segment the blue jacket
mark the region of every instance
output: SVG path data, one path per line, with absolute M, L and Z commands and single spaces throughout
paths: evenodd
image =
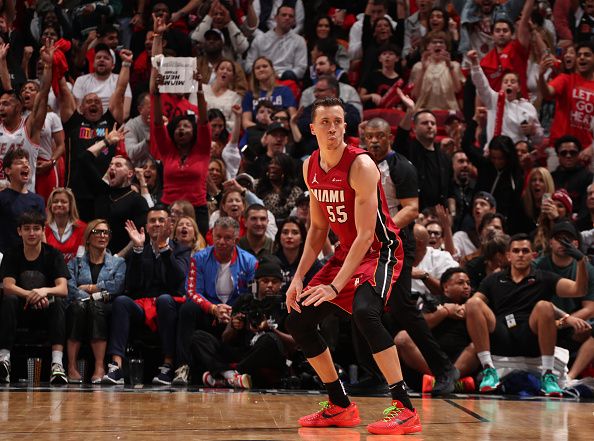
M 192 268 L 189 275 L 187 284 L 189 288 L 188 292 L 190 298 L 189 301 L 197 301 L 192 299 L 192 294 L 199 296 L 214 304 L 220 304 L 221 301 L 216 294 L 216 282 L 220 264 L 216 259 L 214 255 L 214 247 L 210 246 L 195 253 L 192 258 L 193 262 Z M 257 267 L 257 259 L 251 254 L 236 246 L 230 265 L 230 269 L 233 281 L 234 289 L 227 302 L 227 304 L 232 306 L 238 297 L 249 292 L 249 287 L 255 278 L 255 271 Z
M 106 290 L 113 296 L 119 295 L 123 292 L 125 279 L 126 267 L 125 259 L 107 253 L 105 257 L 104 265 L 99 273 L 96 285 L 101 290 Z M 75 257 L 69 261 L 68 266 L 71 276 L 68 282 L 68 288 L 67 303 L 80 300 L 90 297 L 85 291 L 78 289 L 79 285 L 93 284 L 91 276 L 88 254 L 86 253 L 81 257 Z

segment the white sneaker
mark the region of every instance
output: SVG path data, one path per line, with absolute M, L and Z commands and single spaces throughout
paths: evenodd
M 51 370 L 50 380 L 50 384 L 68 384 L 68 379 L 66 373 L 62 364 L 58 363 L 52 363 Z
M 188 365 L 183 365 L 178 368 L 177 368 L 175 372 L 175 376 L 172 382 L 173 385 L 185 386 L 188 385 L 189 381 L 189 373 L 190 369 Z
M 251 389 L 251 379 L 250 375 L 246 374 L 235 373 L 235 374 L 231 379 L 227 379 L 227 382 L 231 387 L 241 389 Z

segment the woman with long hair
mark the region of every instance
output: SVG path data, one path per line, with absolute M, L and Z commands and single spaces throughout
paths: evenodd
M 236 74 L 235 69 L 235 65 L 231 60 L 223 59 L 218 62 L 214 68 L 215 76 L 215 80 L 210 84 L 205 84 L 203 87 L 205 98 L 209 109 L 219 109 L 225 117 L 227 130 L 231 132 L 235 124 L 240 124 L 232 110 L 233 105 L 240 105 L 242 100 L 240 95 L 231 88 Z
M 513 140 L 509 137 L 504 135 L 494 136 L 489 145 L 487 158 L 483 155 L 482 150 L 474 146 L 475 133 L 478 125 L 478 113 L 473 120 L 469 120 L 461 145 L 468 158 L 477 169 L 476 191 L 485 191 L 494 196 L 497 202 L 497 211 L 506 217 L 509 235 L 524 231 L 525 217 L 523 210 L 517 209 L 522 205 L 521 194 L 523 186 L 523 171 L 521 167 Z
M 256 195 L 262 199 L 265 205 L 274 215 L 277 220 L 281 220 L 289 216 L 290 212 L 295 206 L 297 199 L 304 191 L 296 185 L 293 163 L 292 159 L 287 155 L 283 153 L 276 153 L 269 164 L 267 170 L 266 174 L 259 179 L 255 191 Z
M 183 215 L 176 219 L 173 229 L 173 240 L 176 245 L 186 247 L 190 249 L 190 256 L 196 252 L 206 247 L 206 241 L 199 231 L 195 220 L 190 216 Z
M 262 55 L 254 61 L 250 80 L 251 90 L 246 92 L 242 102 L 242 123 L 244 130 L 255 125 L 255 112 L 259 101 L 264 100 L 271 101 L 273 105 L 288 108 L 289 112 L 291 116 L 296 113 L 297 103 L 292 91 L 286 86 L 276 84 L 277 80 L 272 61 Z
M 280 260 L 283 274 L 283 284 L 281 288 L 281 292 L 285 292 L 289 285 L 295 273 L 300 260 L 303 253 L 303 249 L 307 233 L 306 227 L 301 220 L 294 216 L 290 216 L 280 222 L 279 228 L 275 240 L 276 251 L 275 254 Z M 320 261 L 316 259 L 304 279 L 304 287 L 308 283 L 322 266 Z
M 46 208 L 46 214 L 47 220 L 45 230 L 46 243 L 59 250 L 64 256 L 66 263 L 79 253 L 79 248 L 83 242 L 83 236 L 87 225 L 80 220 L 73 192 L 68 188 L 55 188 L 49 195 Z
M 85 250 L 84 254 L 71 260 L 68 265 L 71 277 L 68 281 L 68 291 L 66 317 L 67 326 L 68 378 L 70 383 L 81 383 L 83 373 L 78 371 L 77 360 L 82 340 L 88 340 L 92 349 L 95 361 L 91 382 L 95 384 L 100 382 L 105 373 L 104 360 L 109 332 L 108 320 L 111 310 L 111 300 L 123 292 L 125 281 L 126 264 L 123 258 L 110 255 L 108 246 L 111 235 L 110 225 L 103 218 L 90 221 L 85 230 L 84 237 Z
M 202 76 L 196 73 L 195 78 L 198 84 L 197 89 L 198 114 L 196 119 L 194 115 L 184 115 L 176 116 L 165 126 L 163 120 L 163 113 L 159 90 L 156 83 L 164 80 L 154 67 L 151 72 L 150 91 L 152 95 L 151 136 L 151 155 L 160 157 L 163 165 L 163 177 L 164 185 L 161 200 L 164 204 L 170 204 L 179 199 L 186 199 L 191 202 L 195 210 L 197 223 L 201 232 L 205 234 L 208 230 L 208 216 L 206 183 L 211 146 L 211 135 L 207 117 L 207 110 L 202 85 Z M 155 37 L 153 41 L 153 54 L 162 54 L 162 43 L 161 36 L 168 28 L 162 17 L 157 17 L 154 26 Z
M 544 198 L 550 199 L 555 191 L 555 187 L 553 179 L 548 169 L 541 167 L 536 167 L 529 172 L 526 178 L 526 182 L 522 194 L 522 200 L 525 213 L 529 221 L 533 224 L 535 228 L 540 216 L 542 203 Z

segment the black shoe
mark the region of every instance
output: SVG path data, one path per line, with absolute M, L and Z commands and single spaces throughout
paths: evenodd
M 344 384 L 345 389 L 349 395 L 378 395 L 382 396 L 389 392 L 388 386 L 384 380 L 375 376 L 370 376 L 364 375 L 361 380 L 357 383 L 353 384 Z
M 452 365 L 451 368 L 439 375 L 435 379 L 435 383 L 431 392 L 431 396 L 437 396 L 446 395 L 454 392 L 455 387 L 455 383 L 460 377 L 460 373 L 458 369 Z

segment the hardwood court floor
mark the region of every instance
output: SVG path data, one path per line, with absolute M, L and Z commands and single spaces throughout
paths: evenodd
M 380 436 L 367 434 L 365 424 L 377 419 L 388 402 L 386 398 L 357 397 L 363 424 L 353 429 L 299 429 L 296 422 L 299 417 L 316 409 L 318 401 L 322 401 L 324 396 L 317 394 L 275 394 L 271 393 L 183 390 L 162 389 L 140 390 L 101 387 L 82 389 L 71 385 L 65 389 L 33 389 L 0 388 L 0 440 L 47 440 L 52 441 L 83 440 L 194 440 L 295 440 L 318 441 L 402 440 L 552 440 L 557 441 L 594 440 L 594 403 L 562 400 L 533 400 L 513 401 L 491 398 L 462 397 L 449 399 L 412 399 L 419 411 L 423 425 L 423 433 L 409 436 Z

